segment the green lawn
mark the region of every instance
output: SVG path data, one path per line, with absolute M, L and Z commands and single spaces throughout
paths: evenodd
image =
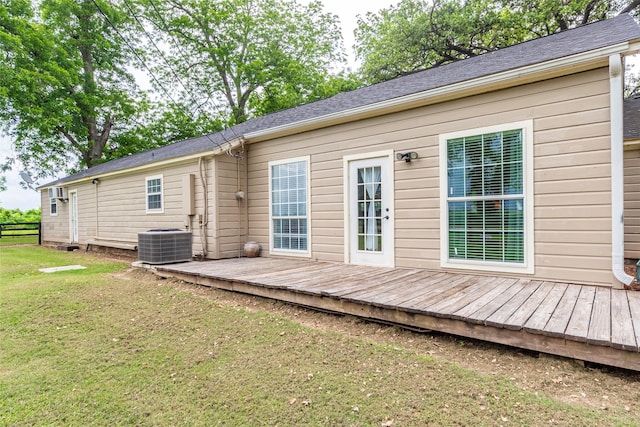
M 0 246 L 20 245 L 29 244 L 38 244 L 38 236 L 29 236 L 15 235 L 7 236 L 3 235 L 3 236 L 0 240 Z
M 527 425 L 634 425 L 638 419 L 621 411 L 603 411 L 557 401 L 540 393 L 522 390 L 506 377 L 484 375 L 423 354 L 335 332 L 307 327 L 273 313 L 253 311 L 186 290 L 173 282 L 160 280 L 143 272 L 124 272 L 128 264 L 81 253 L 60 252 L 40 247 L 0 247 L 0 425 L 73 426 L 98 425 L 172 426 L 176 425 L 287 426 Z M 82 264 L 88 269 L 48 274 L 38 272 L 38 268 L 71 264 Z
M 38 244 L 38 225 L 19 225 L 13 226 L 10 224 L 5 224 L 2 229 L 2 232 L 0 236 L 0 246 L 27 244 Z M 20 227 L 20 229 L 13 229 L 13 227 Z M 29 227 L 29 229 L 21 229 L 25 227 Z

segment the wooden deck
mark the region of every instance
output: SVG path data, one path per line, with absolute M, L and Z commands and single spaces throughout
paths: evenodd
M 519 279 L 456 274 L 415 269 L 398 269 L 349 265 L 323 262 L 266 258 L 235 259 L 156 266 L 156 273 L 165 277 L 175 277 L 192 283 L 271 298 L 315 308 L 468 337 L 561 356 L 640 371 L 640 293 L 600 287 Z

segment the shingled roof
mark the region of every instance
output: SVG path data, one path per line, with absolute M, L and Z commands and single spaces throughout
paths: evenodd
M 526 42 L 478 56 L 418 72 L 384 82 L 336 95 L 330 98 L 256 118 L 220 132 L 189 139 L 104 163 L 45 185 L 49 186 L 139 166 L 155 162 L 202 152 L 249 133 L 267 130 L 358 108 L 495 74 L 627 42 L 640 39 L 640 28 L 631 16 L 625 14 L 620 16 Z

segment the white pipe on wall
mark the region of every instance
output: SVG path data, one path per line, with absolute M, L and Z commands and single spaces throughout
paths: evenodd
M 612 269 L 614 277 L 623 284 L 627 285 L 631 283 L 634 278 L 624 272 L 624 174 L 623 133 L 623 83 L 624 73 L 621 54 L 614 54 L 609 56 L 610 94 L 611 153 L 611 190 L 612 236 Z

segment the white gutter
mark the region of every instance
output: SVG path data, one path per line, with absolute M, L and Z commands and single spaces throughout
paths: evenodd
M 609 58 L 610 94 L 611 153 L 611 206 L 612 228 L 612 268 L 614 277 L 623 284 L 628 285 L 635 278 L 625 273 L 624 268 L 624 157 L 623 151 L 624 147 L 623 140 L 623 79 L 624 75 L 621 54 L 611 54 Z
M 631 46 L 628 42 L 622 43 L 552 60 L 456 83 L 408 95 L 329 114 L 245 134 L 244 137 L 250 142 L 256 142 L 361 119 L 380 115 L 453 99 L 464 96 L 512 86 L 516 84 L 524 84 L 544 78 L 551 78 L 571 73 L 575 73 L 593 68 L 593 64 L 601 61 L 604 68 L 607 56 L 628 52 Z

